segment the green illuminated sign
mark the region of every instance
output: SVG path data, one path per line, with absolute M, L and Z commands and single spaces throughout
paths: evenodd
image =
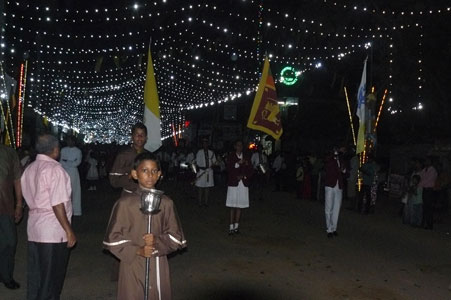
M 293 85 L 298 81 L 298 77 L 302 74 L 301 73 L 300 71 L 296 71 L 293 67 L 287 66 L 283 68 L 280 73 L 280 82 L 286 85 Z

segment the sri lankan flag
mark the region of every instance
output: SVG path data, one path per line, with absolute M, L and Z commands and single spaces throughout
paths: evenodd
M 146 125 L 148 132 L 148 138 L 144 148 L 152 152 L 156 151 L 162 145 L 161 136 L 160 114 L 159 105 L 159 101 L 156 82 L 152 60 L 150 47 L 149 46 L 148 55 L 146 78 L 144 92 L 144 124 Z
M 270 135 L 277 140 L 279 139 L 283 132 L 281 121 L 281 116 L 277 98 L 274 80 L 271 72 L 268 58 L 266 57 L 265 59 L 262 73 L 248 121 L 247 127 L 253 129 L 261 131 Z

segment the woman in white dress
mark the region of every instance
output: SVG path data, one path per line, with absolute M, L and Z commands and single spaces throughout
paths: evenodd
M 78 169 L 78 167 L 82 161 L 82 151 L 75 146 L 76 142 L 75 137 L 71 136 L 67 136 L 67 146 L 61 149 L 60 156 L 60 162 L 63 167 L 70 177 L 72 192 L 71 197 L 72 195 L 73 216 L 82 216 L 81 197 L 81 192 L 80 179 Z
M 250 177 L 252 176 L 253 170 L 250 158 L 243 153 L 243 144 L 241 141 L 237 141 L 234 146 L 236 151 L 229 155 L 227 159 L 228 181 L 228 188 L 227 193 L 226 206 L 231 208 L 230 215 L 229 235 L 239 233 L 239 224 L 241 213 L 241 209 L 249 207 L 249 194 L 248 187 L 250 183 Z

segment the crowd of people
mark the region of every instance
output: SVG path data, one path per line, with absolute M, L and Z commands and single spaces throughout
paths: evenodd
M 433 157 L 427 157 L 425 158 L 415 158 L 411 161 L 409 173 L 405 177 L 403 186 L 402 207 L 400 214 L 403 218 L 403 222 L 414 227 L 421 227 L 427 229 L 432 230 L 435 222 L 441 222 L 442 216 L 448 212 L 451 181 L 450 171 L 443 167 L 442 163 Z
M 68 136 L 61 151 L 58 139 L 49 134 L 39 135 L 34 149 L 15 151 L 9 147 L 0 145 L 0 228 L 5 235 L 0 244 L 0 279 L 7 288 L 14 289 L 21 287 L 13 278 L 15 246 L 17 242 L 15 225 L 22 217 L 24 205 L 28 206 L 28 240 L 27 299 L 58 299 L 63 285 L 69 250 L 78 241 L 71 225 L 71 218 L 83 216 L 82 187 L 88 191 L 96 191 L 98 179 L 107 178 L 112 187 L 121 189 L 121 196 L 114 206 L 103 244 L 117 259 L 112 276 L 118 283 L 118 299 L 142 299 L 144 283 L 143 272 L 145 259 L 151 259 L 153 268 L 158 274 L 150 279 L 151 299 L 170 299 L 169 272 L 166 255 L 186 247 L 183 231 L 176 214 L 174 204 L 169 197 L 163 196 L 160 213 L 152 220 L 152 232 L 145 235 L 145 216 L 139 212 L 140 196 L 161 185 L 182 191 L 203 209 L 208 209 L 212 198 L 211 188 L 221 185 L 226 193 L 224 206 L 230 209 L 229 235 L 240 234 L 242 210 L 249 207 L 252 201 L 266 201 L 269 186 L 276 192 L 281 191 L 296 193 L 297 199 L 324 202 L 325 231 L 328 238 L 337 238 L 340 211 L 343 203 L 347 203 L 347 208 L 363 214 L 375 213 L 378 195 L 383 191 L 383 183 L 390 181 L 383 164 L 377 164 L 374 154 L 370 152 L 362 165 L 353 148 L 335 147 L 320 155 L 277 151 L 270 154 L 259 145 L 250 148 L 241 140 L 235 141 L 229 149 L 211 149 L 209 137 L 203 137 L 198 149 L 184 143 L 178 147 L 166 145 L 154 154 L 143 148 L 147 140 L 147 129 L 141 122 L 133 126 L 131 134 L 132 143 L 127 146 L 89 144 L 77 147 L 74 136 Z M 424 160 L 413 158 L 411 171 L 406 176 L 402 189 L 400 214 L 404 223 L 430 230 L 442 214 L 435 214 L 436 210 L 447 212 L 451 179 L 446 169 L 429 157 Z

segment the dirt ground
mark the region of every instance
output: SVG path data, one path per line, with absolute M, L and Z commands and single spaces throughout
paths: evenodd
M 283 192 L 272 192 L 269 186 L 265 191 L 263 201 L 251 201 L 251 207 L 244 212 L 241 224 L 241 235 L 228 236 L 228 211 L 225 207 L 225 188 L 215 188 L 209 208 L 201 208 L 196 205 L 195 194 L 190 188 L 175 187 L 172 183 L 159 187 L 167 192 L 175 201 L 188 243 L 188 249 L 171 257 L 170 262 L 173 296 L 175 300 L 184 299 L 352 299 L 451 299 L 451 292 L 448 288 L 451 280 L 451 224 L 449 216 L 432 231 L 412 228 L 402 224 L 397 215 L 397 204 L 387 199 L 380 199 L 375 215 L 362 215 L 342 208 L 339 224 L 339 236 L 332 239 L 326 238 L 323 205 L 319 202 L 296 199 L 293 193 Z M 105 180 L 97 191 L 83 191 L 83 216 L 72 220 L 79 241 L 70 258 L 62 299 L 115 299 L 116 283 L 110 280 L 112 258 L 102 252 L 102 241 L 112 205 L 119 195 L 118 191 L 113 191 Z M 0 299 L 26 299 L 26 219 L 18 227 L 19 240 L 16 257 L 15 279 L 23 285 L 19 290 L 11 291 L 0 285 Z

